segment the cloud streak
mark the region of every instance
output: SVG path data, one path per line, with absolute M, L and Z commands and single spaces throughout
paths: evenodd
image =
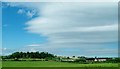
M 29 10 L 19 9 L 17 13 L 20 14 L 25 14 L 25 15 L 29 17 L 27 18 L 31 18 L 36 15 L 37 11 L 36 13 L 36 10 Z
M 108 48 L 114 45 L 114 46 L 116 49 L 117 51 L 117 45 L 115 45 L 117 43 L 118 39 L 118 25 L 117 21 L 118 21 L 116 16 L 118 15 L 117 12 L 117 3 L 61 3 L 57 2 L 59 3 L 46 3 L 32 4 L 31 3 L 30 8 L 36 8 L 37 11 L 39 16 L 27 22 L 26 23 L 27 27 L 24 29 L 30 33 L 33 33 L 42 35 L 48 37 L 48 42 L 45 43 L 41 45 L 41 47 L 39 47 L 39 45 L 34 44 L 32 45 L 27 45 L 30 47 L 37 47 L 33 49 L 35 50 L 36 49 L 57 53 L 55 52 L 60 53 L 61 51 L 60 49 L 64 49 L 64 51 L 62 50 L 62 52 L 68 52 L 67 54 L 69 55 L 69 51 L 67 50 L 73 50 L 70 52 L 76 55 L 81 54 L 80 52 L 82 52 L 86 54 L 89 52 L 85 50 L 91 49 L 96 51 L 97 49 L 96 55 L 99 55 L 100 49 L 103 48 L 104 48 L 104 52 L 103 50 L 100 54 L 102 53 L 106 55 L 111 50 L 112 51 L 114 50 Z M 29 6 L 24 4 L 23 6 L 27 7 Z M 82 50 L 83 48 L 83 51 L 78 51 L 78 50 Z M 113 45 L 108 45 L 112 43 Z M 76 51 L 77 50 L 77 53 L 75 53 Z M 32 16 L 31 13 L 30 16 Z M 109 49 L 109 51 L 107 50 Z
M 105 48 L 105 50 L 107 50 L 105 47 L 105 43 L 117 42 L 118 35 L 117 30 L 118 32 L 117 15 L 117 11 L 113 11 L 113 10 L 117 10 L 117 8 L 116 4 L 112 3 L 95 3 L 97 4 L 89 3 L 50 3 L 41 8 L 39 8 L 41 14 L 42 15 L 38 17 L 33 19 L 33 20 L 27 22 L 26 25 L 29 25 L 25 29 L 32 33 L 41 34 L 48 37 L 49 41 L 47 44 L 49 48 L 50 45 L 50 48 L 66 48 L 67 46 L 68 50 L 70 47 L 76 47 L 80 49 L 89 47 L 92 48 L 99 50 L 99 48 Z M 108 51 L 106 51 L 101 52 L 104 53 Z M 44 45 L 45 47 L 46 45 L 46 44 Z
M 30 44 L 32 45 L 27 45 L 27 47 L 39 47 L 41 45 L 39 44 Z

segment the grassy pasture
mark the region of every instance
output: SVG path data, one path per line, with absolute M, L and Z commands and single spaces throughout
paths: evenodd
M 48 61 L 3 61 L 2 63 L 2 67 L 118 67 L 118 64 L 116 63 L 104 63 L 90 64 L 85 64 L 71 63 L 62 62 Z

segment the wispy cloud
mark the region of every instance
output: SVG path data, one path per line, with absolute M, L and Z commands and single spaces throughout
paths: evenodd
M 0 48 L 0 55 L 8 55 L 16 51 L 16 49 L 4 48 Z
M 27 18 L 31 18 L 36 15 L 37 11 L 36 13 L 36 10 L 31 10 L 19 9 L 17 13 L 20 14 L 24 14 L 22 15 L 26 14 L 25 15 L 29 17 Z
M 95 54 L 97 53 L 104 54 L 102 53 L 107 54 L 112 54 L 110 53 L 114 54 L 118 53 L 118 50 L 114 49 L 106 49 L 102 48 L 104 49 L 92 50 L 88 50 L 88 52 L 92 53 L 90 54 Z
M 104 43 L 108 44 L 112 42 L 113 43 L 119 41 L 117 40 L 118 36 L 118 32 L 117 34 L 118 28 L 117 19 L 117 4 L 113 3 L 95 3 L 97 4 L 89 3 L 50 3 L 39 9 L 41 13 L 41 16 L 38 17 L 27 22 L 28 27 L 24 28 L 29 32 L 38 34 L 42 34 L 48 37 L 49 41 L 47 44 L 48 45 L 48 48 L 66 48 L 76 47 L 80 49 L 85 49 L 83 50 L 90 48 L 94 48 L 94 50 L 98 50 L 101 48 L 105 48 L 104 50 L 107 50 Z M 106 51 L 102 51 L 103 55 Z M 116 10 L 116 11 L 114 11 L 112 10 Z M 46 45 L 46 44 L 44 45 L 45 47 Z M 115 47 L 117 47 L 116 45 Z
M 34 10 L 30 11 L 27 11 L 26 15 L 31 18 L 35 15 L 36 15 L 36 11 Z
M 75 38 L 76 39 L 81 41 L 82 39 L 83 41 L 90 40 L 94 41 L 98 40 L 100 42 L 101 40 L 108 41 L 107 39 L 113 40 L 117 38 L 117 24 L 117 18 L 115 16 L 117 15 L 116 12 L 112 11 L 113 7 L 111 6 L 112 4 L 105 5 L 103 4 L 98 3 L 98 5 L 96 4 L 92 4 L 84 3 L 86 4 L 80 3 L 82 4 L 76 3 L 56 3 L 58 4 L 53 3 L 48 5 L 41 9 L 42 13 L 41 11 L 42 16 L 39 17 L 32 20 L 28 22 L 27 23 L 28 27 L 26 29 L 30 32 L 36 33 L 39 34 L 43 33 L 41 34 L 48 36 L 49 36 L 50 40 L 53 41 L 60 40 L 64 41 L 64 39 L 69 39 L 70 37 L 74 37 L 72 38 L 73 40 L 76 35 L 77 36 L 80 38 Z M 108 36 L 107 32 L 108 33 L 112 33 L 116 36 L 110 35 Z M 115 10 L 117 10 L 117 8 L 115 8 L 115 5 L 113 5 Z M 108 9 L 105 11 L 103 11 L 103 9 Z M 90 9 L 92 10 L 88 10 L 88 8 Z M 109 8 L 109 9 L 106 8 L 110 7 Z M 84 39 L 82 38 L 83 36 L 84 38 Z M 97 7 L 92 7 L 95 6 Z M 93 36 L 94 34 L 94 38 Z M 50 9 L 52 10 L 49 10 Z M 104 15 L 105 14 L 107 15 Z
M 7 50 L 7 48 L 0 48 L 0 51 L 5 50 Z
M 39 44 L 30 44 L 32 45 L 27 45 L 27 47 L 39 47 L 41 45 Z
M 118 40 L 118 26 L 117 21 L 118 21 L 116 16 L 119 14 L 117 14 L 118 6 L 117 8 L 117 3 L 43 3 L 45 4 L 40 3 L 38 4 L 32 4 L 31 3 L 30 8 L 36 8 L 37 11 L 39 16 L 35 18 L 30 20 L 31 21 L 26 22 L 27 27 L 24 29 L 31 33 L 40 34 L 41 36 L 41 34 L 48 37 L 48 42 L 42 44 L 41 47 L 37 47 L 41 45 L 38 45 L 39 44 L 28 45 L 28 47 L 35 47 L 36 45 L 37 50 L 47 50 L 51 52 L 54 51 L 54 53 L 59 53 L 61 48 L 65 48 L 63 52 L 71 48 L 74 50 L 74 49 L 85 50 L 83 51 L 77 51 L 78 53 L 76 54 L 80 54 L 80 52 L 86 52 L 87 55 L 87 53 L 85 49 L 89 49 L 98 50 L 98 51 L 102 48 L 104 48 L 104 51 L 102 51 L 103 54 L 110 48 L 105 46 L 107 44 L 109 45 L 111 43 L 116 44 L 116 43 Z M 33 11 L 29 12 L 27 12 L 27 13 L 29 17 L 32 17 L 35 12 Z M 115 45 L 116 49 L 117 51 L 117 45 Z M 24 6 L 29 6 L 24 4 Z M 98 54 L 99 56 L 99 53 L 95 53 Z M 74 51 L 71 52 L 74 53 Z M 111 44 L 110 46 L 112 46 Z M 42 49 L 40 48 L 42 47 Z M 107 47 L 108 49 L 106 49 Z M 55 50 L 56 49 L 58 50 Z
M 25 10 L 23 9 L 19 9 L 17 13 L 20 14 L 26 13 L 25 12 Z

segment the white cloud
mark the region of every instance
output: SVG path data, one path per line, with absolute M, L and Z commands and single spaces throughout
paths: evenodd
M 39 44 L 30 44 L 32 45 L 27 45 L 27 47 L 39 47 L 41 45 Z
M 48 37 L 49 42 L 42 46 L 47 46 L 46 49 L 48 48 L 52 49 L 63 48 L 67 48 L 76 47 L 80 49 L 86 48 L 87 50 L 87 47 L 93 48 L 99 50 L 99 48 L 104 48 L 106 47 L 105 44 L 116 43 L 118 40 L 118 32 L 117 15 L 117 3 L 79 3 L 47 3 L 47 4 L 42 7 L 43 8 L 38 8 L 41 15 L 41 16 L 38 17 L 31 20 L 26 23 L 29 26 L 25 28 L 25 29 L 32 33 L 41 34 Z M 117 47 L 116 45 L 115 47 Z
M 69 32 L 67 33 L 71 32 L 78 33 L 85 32 L 87 33 L 96 32 L 95 34 L 101 31 L 102 32 L 117 31 L 117 18 L 115 16 L 117 15 L 116 12 L 112 11 L 111 7 L 109 4 L 108 7 L 103 8 L 105 7 L 101 5 L 103 4 L 99 4 L 98 2 L 98 6 L 96 3 L 95 5 L 99 7 L 92 7 L 94 6 L 90 4 L 89 3 L 87 7 L 84 7 L 88 4 L 84 4 L 80 5 L 79 3 L 75 4 L 70 3 L 69 5 L 67 2 L 66 6 L 63 2 L 63 4 L 58 3 L 56 4 L 51 4 L 47 6 L 42 10 L 41 9 L 42 16 L 39 17 L 30 21 L 27 23 L 28 27 L 26 29 L 30 31 L 30 32 L 46 35 L 50 36 L 52 35 L 56 35 L 58 33 L 64 33 Z M 107 9 L 105 12 L 101 11 L 104 10 Z M 89 7 L 91 10 L 88 11 Z M 104 32 L 103 35 L 104 37 Z M 115 34 L 117 35 L 116 32 Z M 110 8 L 108 9 L 106 8 Z M 116 8 L 115 10 L 117 10 Z M 74 34 L 73 36 L 75 36 Z M 58 7 L 60 8 L 57 8 Z M 50 9 L 52 10 L 49 10 Z M 104 15 L 105 14 L 107 15 Z
M 29 51 L 30 52 L 36 52 L 37 50 L 31 48 Z
M 16 51 L 16 49 L 4 48 L 0 48 L 0 55 L 8 55 Z
M 107 45 L 108 43 L 107 47 L 110 43 L 116 43 L 118 40 L 118 25 L 117 21 L 118 21 L 116 16 L 119 14 L 117 14 L 118 6 L 117 8 L 117 3 L 88 3 L 90 2 L 84 3 L 62 3 L 57 2 L 59 3 L 37 3 L 30 4 L 32 3 L 25 5 L 26 4 L 22 4 L 22 6 L 33 8 L 35 8 L 38 13 L 39 16 L 31 20 L 26 23 L 27 27 L 24 29 L 31 33 L 40 34 L 41 36 L 41 34 L 48 37 L 48 42 L 45 43 L 40 46 L 36 44 L 30 45 L 28 45 L 28 47 L 32 48 L 33 51 L 37 50 L 46 51 L 50 51 L 50 52 L 54 51 L 54 53 L 59 52 L 61 51 L 55 49 L 66 48 L 67 51 L 70 48 L 76 48 L 81 50 L 82 49 L 94 49 L 99 50 L 102 48 L 106 48 L 106 43 Z M 28 11 L 27 13 L 29 17 L 32 17 L 34 13 L 35 12 Z M 36 46 L 36 48 L 33 48 L 33 46 Z M 77 51 L 78 53 L 76 54 L 79 54 L 80 50 L 79 52 Z M 103 54 L 105 52 L 104 50 Z M 115 47 L 117 47 L 116 45 Z M 104 49 L 106 50 L 108 49 Z M 84 50 L 83 52 L 85 52 Z
M 7 50 L 7 48 L 0 48 L 0 51 L 5 50 Z
M 99 49 L 93 50 L 95 49 L 85 51 L 88 52 L 89 55 L 92 55 L 90 54 L 95 55 L 99 54 L 99 56 L 103 57 L 103 54 L 105 57 L 105 54 L 109 55 L 114 54 L 112 55 L 118 56 L 117 52 L 118 54 L 118 50 L 114 49 L 106 49 L 102 48 L 104 49 Z M 89 54 L 89 52 L 90 52 L 90 53 Z
M 31 18 L 36 15 L 37 15 L 36 12 L 37 14 L 36 10 L 31 10 L 19 9 L 17 13 L 20 14 L 25 14 L 25 15 L 29 17 L 27 18 Z
M 36 11 L 34 10 L 30 11 L 27 11 L 26 15 L 31 18 L 36 14 Z
M 23 9 L 19 9 L 17 13 L 20 14 L 24 14 L 25 12 L 25 10 Z

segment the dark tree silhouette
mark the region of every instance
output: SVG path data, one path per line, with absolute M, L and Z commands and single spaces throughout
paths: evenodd
M 41 58 L 39 59 L 43 58 L 41 59 L 50 58 L 56 57 L 54 55 L 47 52 L 40 52 L 42 53 L 38 52 L 16 52 L 12 54 L 4 57 L 4 58 L 11 59 L 15 58 L 13 59 L 18 58 Z

